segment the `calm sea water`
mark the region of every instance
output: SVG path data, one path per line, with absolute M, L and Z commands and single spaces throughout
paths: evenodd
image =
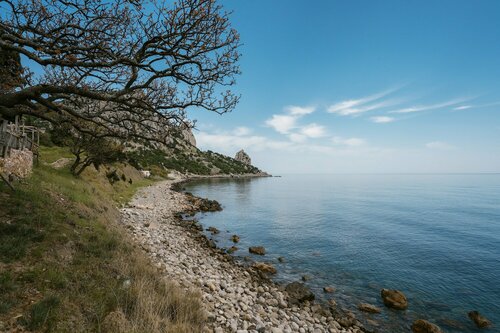
M 223 231 L 215 237 L 220 247 L 230 247 L 229 235 L 236 234 L 242 236 L 236 256 L 248 256 L 248 246 L 264 245 L 268 253 L 263 259 L 273 262 L 280 272 L 275 279 L 283 282 L 297 280 L 306 274 L 313 277 L 307 283 L 320 298 L 334 297 L 341 306 L 355 311 L 360 320 L 372 319 L 379 322 L 379 332 L 409 332 L 412 320 L 422 318 L 438 324 L 447 332 L 479 332 L 466 316 L 469 310 L 478 310 L 496 324 L 487 332 L 500 332 L 500 175 L 291 175 L 280 178 L 264 178 L 237 180 L 212 179 L 193 182 L 186 185 L 186 190 L 200 196 L 218 200 L 224 207 L 223 212 L 203 214 L 200 220 L 205 227 L 214 226 Z M 385 309 L 379 295 L 381 288 L 400 289 L 409 298 L 409 310 L 402 312 Z M 356 305 L 361 302 L 368 302 L 384 309 L 381 315 L 367 315 L 356 311 Z M 322 286 L 332 285 L 337 289 L 336 293 L 325 295 L 322 291 Z M 279 255 L 287 259 L 283 264 L 277 261 Z

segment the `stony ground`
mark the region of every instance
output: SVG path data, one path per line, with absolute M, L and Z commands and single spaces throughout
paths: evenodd
M 339 317 L 334 310 L 306 302 L 298 306 L 291 306 L 287 293 L 281 287 L 258 277 L 254 270 L 247 268 L 206 245 L 201 235 L 187 230 L 176 217 L 176 213 L 193 209 L 186 196 L 171 189 L 175 181 L 165 181 L 140 190 L 127 207 L 122 209 L 122 221 L 137 242 L 150 256 L 156 265 L 163 270 L 165 275 L 187 289 L 199 289 L 205 303 L 208 316 L 206 331 L 219 333 L 226 332 L 316 332 L 363 332 L 354 319 Z

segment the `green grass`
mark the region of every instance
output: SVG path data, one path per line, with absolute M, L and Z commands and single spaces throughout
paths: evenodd
M 14 184 L 16 191 L 12 193 L 6 185 L 0 183 L 0 293 L 0 321 L 10 324 L 13 331 L 16 324 L 28 330 L 38 332 L 99 332 L 109 313 L 113 311 L 122 311 L 129 322 L 131 332 L 160 332 L 157 327 L 166 332 L 174 332 L 169 327 L 175 327 L 180 332 L 199 332 L 204 319 L 199 298 L 195 295 L 178 291 L 165 283 L 143 254 L 136 249 L 121 228 L 115 223 L 119 215 L 116 207 L 128 201 L 139 187 L 151 184 L 153 180 L 143 179 L 137 170 L 125 164 L 105 166 L 98 171 L 90 167 L 79 177 L 72 176 L 67 167 L 57 171 L 46 164 L 67 155 L 64 148 L 56 147 L 45 148 L 41 149 L 41 161 L 30 178 Z M 177 315 L 161 310 L 167 307 L 167 295 L 178 292 L 189 312 Z M 115 170 L 121 179 L 112 185 L 105 176 L 111 170 Z M 123 288 L 123 282 L 126 278 L 132 281 L 131 288 Z M 23 314 L 18 319 L 13 319 L 17 314 Z M 142 304 L 151 304 L 147 309 Z M 158 322 L 167 323 L 163 327 Z

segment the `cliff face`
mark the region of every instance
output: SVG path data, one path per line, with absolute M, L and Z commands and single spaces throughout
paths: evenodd
M 244 174 L 267 175 L 257 168 L 251 165 L 251 160 L 247 153 L 242 150 L 236 154 L 236 158 L 232 158 L 216 152 L 210 151 L 202 151 L 196 147 L 196 140 L 190 129 L 183 129 L 171 136 L 167 144 L 151 148 L 141 147 L 137 148 L 130 154 L 135 161 L 135 166 L 142 169 L 175 170 L 184 174 L 203 175 L 242 175 Z
M 235 160 L 245 164 L 247 165 L 251 165 L 251 159 L 247 153 L 242 149 L 243 150 L 238 151 L 235 156 Z

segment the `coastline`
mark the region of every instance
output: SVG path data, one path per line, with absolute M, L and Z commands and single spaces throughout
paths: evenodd
M 183 212 L 193 213 L 200 210 L 195 201 L 189 200 L 188 195 L 176 190 L 181 184 L 194 179 L 213 178 L 236 178 L 234 177 L 212 177 L 184 177 L 160 182 L 139 190 L 127 207 L 121 209 L 121 221 L 136 242 L 148 255 L 164 276 L 176 281 L 183 289 L 199 291 L 207 312 L 207 323 L 205 331 L 218 333 L 229 332 L 354 332 L 365 332 L 360 323 L 350 314 L 336 308 L 333 303 L 329 306 L 306 301 L 299 304 L 291 299 L 284 287 L 275 283 L 253 266 L 237 261 L 223 250 L 216 248 L 216 244 L 205 236 L 199 224 L 192 221 L 184 221 L 181 216 Z M 257 177 L 263 175 L 251 175 Z

